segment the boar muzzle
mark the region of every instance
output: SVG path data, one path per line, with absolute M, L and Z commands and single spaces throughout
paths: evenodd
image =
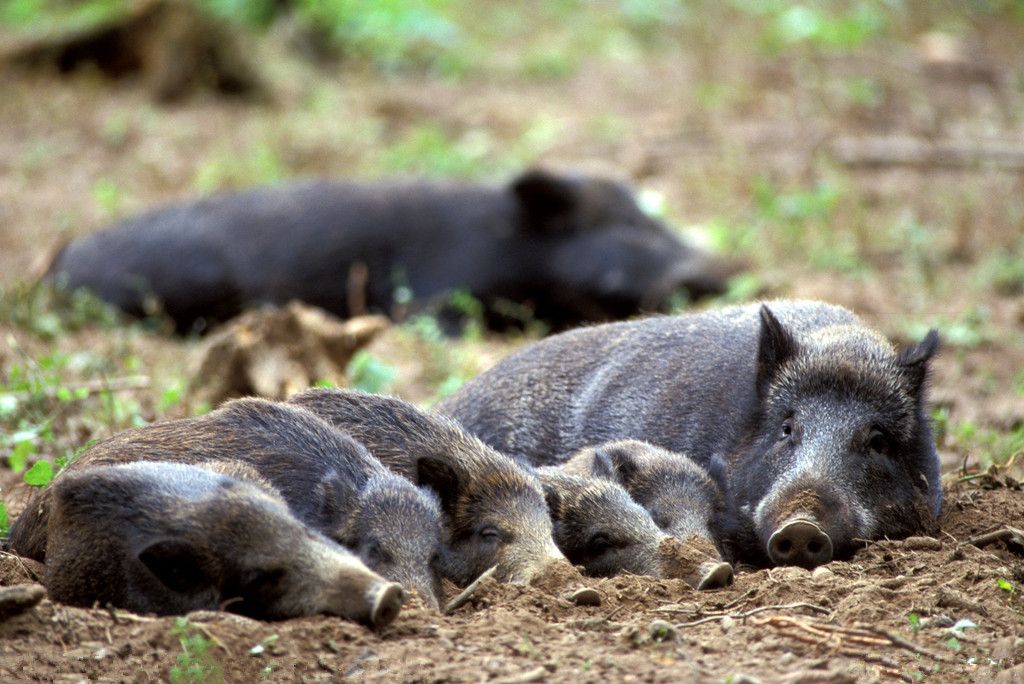
M 775 530 L 768 542 L 768 553 L 772 562 L 777 565 L 795 565 L 810 569 L 829 562 L 833 555 L 833 544 L 831 539 L 814 520 L 802 517 L 788 520 Z

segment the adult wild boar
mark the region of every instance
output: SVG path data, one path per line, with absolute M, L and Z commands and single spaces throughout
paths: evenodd
M 563 558 L 552 537 L 552 525 L 542 487 L 535 474 L 482 443 L 448 418 L 427 413 L 400 399 L 345 390 L 313 389 L 292 396 L 288 401 L 302 407 L 364 443 L 372 454 L 397 473 L 422 486 L 435 490 L 441 502 L 446 550 L 444 554 L 445 575 L 458 584 L 466 584 L 493 565 L 497 565 L 496 577 L 502 581 L 525 582 L 544 571 L 549 562 Z
M 44 581 L 51 599 L 77 605 L 109 604 L 142 613 L 179 614 L 197 610 L 225 609 L 261 619 L 280 619 L 323 613 L 338 615 L 377 627 L 390 623 L 401 609 L 402 587 L 373 573 L 350 552 L 310 529 L 293 517 L 274 490 L 190 464 L 156 462 L 138 462 L 85 469 L 60 477 L 53 483 Z
M 727 483 L 739 515 L 729 541 L 732 556 L 751 562 L 815 566 L 852 553 L 859 539 L 902 536 L 934 530 L 941 503 L 938 457 L 929 426 L 925 400 L 928 363 L 938 347 L 938 334 L 931 330 L 922 341 L 900 352 L 846 309 L 815 301 L 778 301 L 670 317 L 659 317 L 576 330 L 535 343 L 473 380 L 438 407 L 494 448 L 534 463 L 558 463 L 582 447 L 615 439 L 637 438 L 688 455 L 705 468 L 717 457 L 725 458 Z
M 361 445 L 312 414 L 292 405 L 257 399 L 235 400 L 204 416 L 161 422 L 119 433 L 90 447 L 57 478 L 98 467 L 137 461 L 156 461 L 197 465 L 234 477 L 238 477 L 276 491 L 296 518 L 335 541 L 351 548 L 373 571 L 417 591 L 428 605 L 437 607 L 440 596 L 441 513 L 435 496 L 389 471 Z M 53 503 L 53 487 L 38 492 L 12 527 L 10 545 L 23 556 L 41 560 L 48 551 L 48 519 Z
M 693 297 L 722 291 L 728 269 L 720 261 L 680 240 L 666 225 L 641 211 L 627 187 L 609 180 L 562 176 L 534 169 L 503 187 L 377 184 L 311 182 L 275 188 L 261 188 L 158 209 L 68 243 L 54 260 L 47 275 L 69 286 L 90 288 L 100 297 L 137 316 L 161 310 L 171 317 L 180 333 L 203 328 L 253 305 L 301 300 L 344 317 L 371 310 L 400 316 L 411 308 L 442 311 L 454 290 L 467 291 L 484 304 L 489 324 L 499 326 L 514 322 L 509 316 L 534 316 L 560 329 L 582 322 L 614 319 L 662 307 L 680 287 Z

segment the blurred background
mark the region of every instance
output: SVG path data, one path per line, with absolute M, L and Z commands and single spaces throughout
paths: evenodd
M 702 246 L 747 264 L 723 297 L 700 306 L 779 296 L 814 297 L 849 306 L 899 342 L 918 339 L 934 325 L 945 341 L 933 380 L 934 421 L 950 477 L 969 477 L 1018 457 L 1024 447 L 1024 1 L 934 1 L 880 0 L 567 0 L 513 2 L 485 0 L 151 0 L 4 0 L 0 5 L 0 453 L 8 454 L 4 498 L 16 509 L 25 483 L 42 485 L 81 445 L 133 425 L 210 409 L 192 393 L 201 341 L 175 339 L 150 322 L 130 322 L 84 295 L 66 296 L 31 285 L 56 244 L 160 204 L 305 177 L 377 179 L 403 177 L 500 183 L 533 164 L 613 175 L 634 185 L 644 207 Z M 341 381 L 367 390 L 391 392 L 427 406 L 543 330 L 499 338 L 471 326 L 460 340 L 447 340 L 430 318 L 388 328 L 349 361 Z

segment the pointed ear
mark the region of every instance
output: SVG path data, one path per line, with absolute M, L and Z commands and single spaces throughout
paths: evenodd
M 313 495 L 319 520 L 329 529 L 341 529 L 349 513 L 354 506 L 359 494 L 359 490 L 355 483 L 346 482 L 337 472 L 332 471 L 324 475 L 314 488 Z
M 565 214 L 575 207 L 578 199 L 577 185 L 572 180 L 560 177 L 542 170 L 531 170 L 517 177 L 511 184 L 511 188 L 526 216 L 526 229 L 541 230 L 552 227 L 548 222 L 552 219 Z
M 628 486 L 639 470 L 639 465 L 633 455 L 626 449 L 612 446 L 597 448 L 594 453 L 594 467 L 595 475 L 614 481 L 624 486 Z
M 904 371 L 911 384 L 913 392 L 919 395 L 927 376 L 928 364 L 937 351 L 940 342 L 937 330 L 931 329 L 920 342 L 905 349 L 898 356 L 897 363 Z
M 799 346 L 793 336 L 781 323 L 766 305 L 762 305 L 760 309 L 760 318 L 761 324 L 757 364 L 757 390 L 760 397 L 764 397 L 779 368 L 788 360 L 795 356 L 799 350 Z
M 151 544 L 138 555 L 140 562 L 170 590 L 186 594 L 198 593 L 212 586 L 213 582 L 204 569 L 203 554 L 189 542 L 179 539 L 166 539 Z
M 432 457 L 423 457 L 416 460 L 416 485 L 430 487 L 437 495 L 440 501 L 442 510 L 447 514 L 452 515 L 463 485 L 457 473 L 448 463 Z

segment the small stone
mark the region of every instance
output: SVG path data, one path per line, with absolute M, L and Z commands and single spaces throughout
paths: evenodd
M 834 577 L 834 572 L 825 566 L 819 566 L 812 571 L 812 578 L 817 579 L 825 579 L 829 578 Z
M 917 536 L 906 538 L 903 542 L 903 547 L 908 550 L 921 551 L 937 551 L 942 549 L 942 542 L 936 538 Z
M 727 633 L 731 630 L 734 625 L 735 621 L 732 617 L 728 616 L 724 616 L 719 622 L 720 627 L 723 632 Z
M 731 679 L 732 684 L 761 684 L 761 680 L 760 680 L 750 675 L 740 673 L 735 674 Z
M 794 653 L 788 651 L 779 656 L 779 664 L 785 666 L 791 665 L 796 658 Z
M 570 594 L 569 599 L 571 602 L 578 606 L 596 607 L 601 605 L 602 601 L 600 593 L 596 590 L 588 587 L 584 587 L 576 590 Z
M 675 626 L 669 622 L 661 619 L 657 619 L 648 624 L 647 630 L 652 640 L 659 642 L 670 640 L 675 636 L 676 632 Z

